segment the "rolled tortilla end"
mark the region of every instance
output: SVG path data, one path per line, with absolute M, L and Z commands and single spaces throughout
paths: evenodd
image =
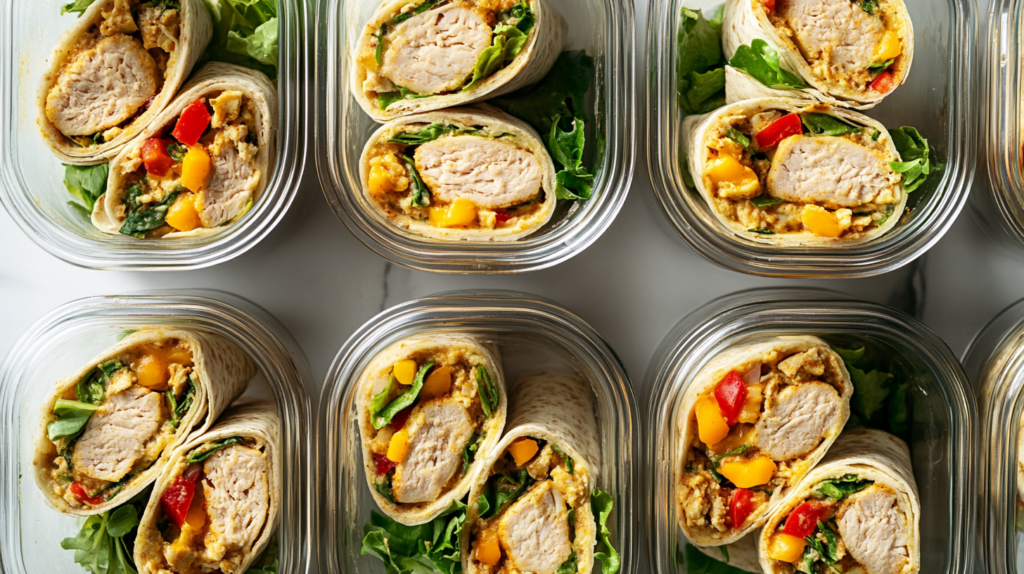
M 787 551 L 796 555 L 780 538 L 788 518 L 798 510 L 811 509 L 820 514 L 821 525 L 815 529 L 828 529 L 851 561 L 867 572 L 912 574 L 920 571 L 920 502 L 907 446 L 902 440 L 882 431 L 859 428 L 843 432 L 820 464 L 804 477 L 771 512 L 758 539 L 758 554 L 764 573 L 779 574 L 793 571 L 792 556 L 786 556 Z
M 524 0 L 509 10 L 501 11 L 487 3 L 465 4 L 425 0 L 386 0 L 376 11 L 364 28 L 356 47 L 351 76 L 351 91 L 364 111 L 379 123 L 407 115 L 464 105 L 503 95 L 535 83 L 547 74 L 561 51 L 567 32 L 566 20 L 545 0 Z
M 696 546 L 719 546 L 734 543 L 761 526 L 769 512 L 828 451 L 849 418 L 853 386 L 843 360 L 821 339 L 809 336 L 783 336 L 738 346 L 718 355 L 701 369 L 684 392 L 678 426 L 682 438 L 675 466 L 675 477 L 679 522 L 686 537 Z M 742 496 L 735 506 L 741 514 L 733 514 L 733 497 Z
M 365 146 L 359 163 L 364 204 L 381 218 L 402 230 L 432 239 L 483 242 L 513 241 L 534 233 L 550 221 L 556 206 L 556 168 L 539 134 L 528 124 L 492 107 L 482 105 L 418 114 L 389 122 L 374 132 Z
M 212 25 L 209 13 L 201 0 L 181 0 L 177 9 L 154 5 L 133 10 L 125 0 L 98 0 L 89 6 L 72 27 L 63 34 L 51 54 L 37 93 L 38 122 L 45 143 L 62 162 L 77 165 L 92 165 L 109 161 L 142 132 L 162 112 L 188 77 L 212 36 Z
M 171 103 L 130 143 L 111 161 L 106 192 L 96 201 L 91 219 L 96 228 L 108 234 L 131 233 L 123 226 L 130 216 L 132 187 L 136 186 L 151 199 L 148 209 L 159 209 L 162 204 L 173 203 L 182 197 L 188 198 L 195 211 L 195 219 L 181 231 L 169 226 L 152 229 L 165 239 L 205 236 L 220 232 L 225 226 L 235 222 L 260 200 L 273 176 L 276 157 L 276 140 L 278 101 L 275 85 L 261 72 L 230 64 L 215 62 L 206 65 L 195 74 Z M 198 101 L 212 111 L 211 123 L 202 140 L 193 146 L 184 146 L 169 135 L 185 110 Z M 144 145 L 154 137 L 163 147 L 176 146 L 181 154 L 161 177 L 148 177 L 142 158 Z M 185 157 L 193 148 L 202 149 L 209 163 L 209 170 L 200 187 L 193 189 L 185 186 L 187 177 L 184 172 Z M 163 224 L 182 224 L 167 218 Z
M 497 444 L 505 425 L 508 401 L 498 350 L 472 336 L 458 333 L 419 334 L 396 342 L 379 353 L 364 370 L 357 384 L 356 404 L 366 480 L 373 498 L 383 512 L 401 524 L 416 525 L 428 522 L 466 495 L 483 464 L 481 454 Z
M 276 406 L 270 402 L 261 401 L 239 404 L 226 411 L 216 425 L 175 449 L 157 480 L 139 525 L 134 551 L 134 560 L 141 574 L 188 570 L 191 565 L 201 564 L 220 569 L 227 574 L 242 574 L 268 545 L 278 525 L 282 483 L 280 451 L 280 422 Z M 162 503 L 165 493 L 183 486 L 195 493 L 184 523 L 179 527 Z
M 485 454 L 484 471 L 478 475 L 469 496 L 466 522 L 461 533 L 462 567 L 467 574 L 495 571 L 507 560 L 511 569 L 522 571 L 554 572 L 574 555 L 580 574 L 589 574 L 593 569 L 597 529 L 590 498 L 599 481 L 600 448 L 590 389 L 581 377 L 574 374 L 541 374 L 522 379 L 513 387 L 508 430 L 497 445 Z M 510 485 L 518 486 L 518 496 L 499 508 L 494 495 L 497 490 L 508 491 Z M 531 541 L 531 532 L 538 530 L 544 547 L 538 548 Z
M 55 391 L 42 403 L 33 465 L 36 481 L 49 505 L 62 513 L 83 516 L 99 514 L 123 504 L 151 484 L 160 473 L 171 451 L 194 435 L 205 432 L 234 399 L 241 395 L 258 370 L 247 354 L 230 341 L 211 333 L 163 327 L 147 327 L 132 333 L 56 384 Z M 56 432 L 68 419 L 53 412 L 69 405 L 72 410 L 90 417 L 77 433 Z M 110 452 L 110 442 L 123 447 L 121 451 Z M 51 440 L 50 435 L 64 435 Z

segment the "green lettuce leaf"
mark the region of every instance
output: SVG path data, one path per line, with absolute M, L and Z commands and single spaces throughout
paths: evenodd
M 388 143 L 402 144 L 407 145 L 420 145 L 437 139 L 446 135 L 456 133 L 462 131 L 456 125 L 435 123 L 415 132 L 403 133 L 396 135 L 388 140 Z
M 91 416 L 99 407 L 95 405 L 72 400 L 58 399 L 52 411 L 58 418 L 47 426 L 48 436 L 51 441 L 66 437 L 71 437 L 68 442 L 80 433 Z
M 487 370 L 483 365 L 476 366 L 476 385 L 481 398 L 482 409 L 486 418 L 490 418 L 491 414 L 496 411 L 500 403 L 500 399 L 497 388 L 493 383 Z
M 579 118 L 585 122 L 589 119 L 585 115 L 585 95 L 593 83 L 595 74 L 593 58 L 581 51 L 563 51 L 556 60 L 549 73 L 538 83 L 508 95 L 492 99 L 489 103 L 510 114 L 525 121 L 541 134 L 550 134 L 555 118 Z
M 66 164 L 61 164 L 65 166 L 64 184 L 70 194 L 79 201 L 90 214 L 94 208 L 96 200 L 106 192 L 109 169 L 108 164 L 102 164 L 91 166 L 77 166 Z
M 93 4 L 95 0 L 76 0 L 64 5 L 61 10 L 61 15 L 68 13 L 76 13 L 80 15 L 90 7 Z
M 782 89 L 788 88 L 795 89 L 803 89 L 809 87 L 798 76 L 780 67 L 779 54 L 762 39 L 754 39 L 750 45 L 741 45 L 729 62 L 731 66 L 746 73 L 769 88 Z
M 206 0 L 206 4 L 214 24 L 213 37 L 196 66 L 196 70 L 207 61 L 222 61 L 261 71 L 272 79 L 276 79 L 279 47 L 278 30 L 278 10 L 275 0 Z
M 430 205 L 431 201 L 431 194 L 429 189 L 423 181 L 418 171 L 412 158 L 400 154 L 399 156 L 409 173 L 410 177 L 410 185 L 412 192 L 411 205 L 418 207 L 426 207 Z
M 594 557 L 602 563 L 602 574 L 616 574 L 621 566 L 620 555 L 612 545 L 610 539 L 611 535 L 607 523 L 614 506 L 614 502 L 610 494 L 599 489 L 595 489 L 591 495 L 591 502 L 593 514 L 596 518 L 598 527 L 598 542 Z
M 279 568 L 279 542 L 276 533 L 271 539 L 264 551 L 257 557 L 246 571 L 246 574 L 278 574 Z
M 709 112 L 725 104 L 725 59 L 721 47 L 720 20 L 717 24 L 705 19 L 700 11 L 683 8 L 681 12 L 682 21 L 677 39 L 678 49 L 677 72 L 677 89 L 680 105 L 686 115 L 691 115 Z
M 198 451 L 193 451 L 186 460 L 187 464 L 191 464 L 204 461 L 216 452 L 224 449 L 231 445 L 243 442 L 245 438 L 236 436 L 225 439 L 208 444 L 204 450 Z
M 432 369 L 435 363 L 434 361 L 429 361 L 420 368 L 417 373 L 410 388 L 402 394 L 397 397 L 389 404 L 385 408 L 380 411 L 378 416 L 373 416 L 372 423 L 374 428 L 378 429 L 382 428 L 391 421 L 396 414 L 413 404 L 421 391 L 424 384 L 427 373 Z
M 685 563 L 687 574 L 745 574 L 745 571 L 739 569 L 728 564 L 714 559 L 704 554 L 694 546 L 686 543 L 685 558 L 682 552 L 677 549 L 676 561 L 680 563 Z
M 930 148 L 926 139 L 913 127 L 902 127 L 889 132 L 902 161 L 890 163 L 890 168 L 902 175 L 904 188 L 909 193 L 915 191 L 925 182 L 929 174 L 939 171 L 943 166 L 939 164 L 933 164 L 930 158 Z
M 388 574 L 429 574 L 437 571 L 443 574 L 458 574 L 461 570 L 461 560 L 459 550 L 459 540 L 466 517 L 466 504 L 456 500 L 443 512 L 429 523 L 413 526 L 403 525 L 377 512 L 371 512 L 371 523 L 366 525 L 361 554 L 374 556 L 382 561 Z
M 527 34 L 514 26 L 499 24 L 494 29 L 492 40 L 492 45 L 483 51 L 478 58 L 471 81 L 463 87 L 462 91 L 468 90 L 476 86 L 485 79 L 506 66 L 519 54 L 527 39 Z
M 848 124 L 829 114 L 807 112 L 799 114 L 803 124 L 810 134 L 815 135 L 838 136 L 849 134 L 856 134 L 860 132 L 859 128 Z
M 824 481 L 818 484 L 817 490 L 822 494 L 836 500 L 840 500 L 873 484 L 873 481 L 860 479 L 857 475 L 849 474 L 838 478 Z
M 60 544 L 65 550 L 74 550 L 74 561 L 92 574 L 137 574 L 132 559 L 132 550 L 126 542 L 125 538 L 133 539 L 130 533 L 136 529 L 139 523 L 139 504 L 146 505 L 138 495 L 132 501 L 106 513 L 91 516 L 87 519 L 76 537 L 63 539 Z M 148 498 L 149 489 L 146 493 Z
M 491 518 L 499 514 L 502 508 L 518 499 L 535 481 L 528 473 L 526 469 L 521 469 L 517 471 L 493 475 L 487 481 L 478 500 L 479 518 L 486 519 Z

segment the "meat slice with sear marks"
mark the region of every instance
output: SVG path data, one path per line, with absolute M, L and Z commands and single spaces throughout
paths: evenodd
M 530 152 L 520 148 L 508 141 L 474 136 L 456 136 L 441 138 L 417 147 L 415 153 L 415 164 L 424 182 L 439 201 L 452 202 L 460 198 L 470 200 L 478 206 L 487 209 L 499 209 L 526 202 L 536 196 L 541 191 L 542 171 L 538 159 Z
M 838 392 L 830 385 L 818 382 L 787 386 L 779 393 L 774 405 L 769 407 L 756 424 L 754 444 L 763 452 L 776 461 L 784 461 L 806 454 L 816 448 L 823 439 L 825 433 L 839 415 L 841 402 Z
M 900 511 L 895 493 L 877 484 L 850 496 L 840 504 L 836 517 L 838 529 L 848 552 L 858 562 L 863 565 L 869 574 L 897 574 L 902 571 L 908 560 L 906 515 Z
M 268 515 L 269 507 L 268 463 L 261 451 L 239 444 L 234 444 L 212 455 L 204 464 L 205 479 L 203 485 L 211 535 L 206 538 L 206 554 L 221 560 L 226 552 L 250 547 L 259 535 Z
M 83 433 L 74 446 L 72 460 L 75 470 L 95 479 L 113 482 L 118 482 L 127 475 L 134 465 L 145 453 L 146 444 L 155 436 L 165 419 L 162 394 L 137 386 L 132 387 L 109 396 L 99 409 L 90 418 Z
M 807 59 L 825 58 L 830 66 L 840 73 L 848 73 L 864 69 L 873 63 L 872 58 L 875 47 L 881 40 L 885 32 L 885 26 L 879 17 L 868 14 L 860 7 L 860 3 L 847 0 L 779 0 L 776 6 L 776 14 L 786 19 L 794 34 L 794 42 Z
M 569 538 L 568 513 L 564 499 L 550 481 L 544 481 L 534 486 L 507 509 L 500 520 L 499 534 L 502 545 L 516 570 L 541 574 L 554 574 L 570 555 L 572 548 Z
M 462 463 L 462 453 L 474 430 L 470 414 L 455 398 L 449 397 L 431 400 L 414 408 L 406 424 L 409 431 L 406 455 L 396 467 L 393 483 L 393 492 L 396 500 L 401 503 L 431 502 L 440 496 L 445 486 L 454 475 Z

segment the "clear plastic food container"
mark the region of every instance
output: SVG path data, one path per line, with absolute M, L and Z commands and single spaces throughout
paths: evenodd
M 17 0 L 0 4 L 0 95 L 3 105 L 0 115 L 0 200 L 12 218 L 33 241 L 48 252 L 72 264 L 88 268 L 142 270 L 178 270 L 202 268 L 224 262 L 245 253 L 271 232 L 284 216 L 297 195 L 306 156 L 305 128 L 308 103 L 303 32 L 307 16 L 305 4 L 294 0 L 277 0 L 279 31 L 277 155 L 273 176 L 259 201 L 239 221 L 210 236 L 170 240 L 146 240 L 106 234 L 96 229 L 80 210 L 70 206 L 73 199 L 63 184 L 64 168 L 44 144 L 36 120 L 36 94 L 46 62 L 60 35 L 76 21 L 76 14 L 61 15 L 62 0 Z
M 1019 301 L 1000 313 L 977 334 L 965 352 L 964 367 L 975 387 L 979 402 L 981 443 L 979 453 L 979 516 L 983 517 L 979 525 L 978 549 L 979 571 L 1009 573 L 1024 571 L 1024 537 L 1021 532 L 1024 510 L 1018 500 L 1017 475 L 1020 463 L 1018 458 L 1020 421 L 1024 412 L 1024 335 L 1024 301 Z
M 588 115 L 595 130 L 587 136 L 586 153 L 593 161 L 593 197 L 585 202 L 560 202 L 551 221 L 531 236 L 514 242 L 454 242 L 429 239 L 396 227 L 371 206 L 361 190 L 359 161 L 364 145 L 378 125 L 363 111 L 349 91 L 351 57 L 363 27 L 381 2 L 361 0 L 318 0 L 316 24 L 316 151 L 317 171 L 322 189 L 334 212 L 363 244 L 386 259 L 416 269 L 443 272 L 517 272 L 547 268 L 568 259 L 593 243 L 610 225 L 625 200 L 633 171 L 635 141 L 634 50 L 634 10 L 632 0 L 550 0 L 551 5 L 570 22 L 565 49 L 584 50 L 595 59 L 595 84 L 588 96 Z
M 76 536 L 84 520 L 66 516 L 48 507 L 32 478 L 33 440 L 36 431 L 40 406 L 55 382 L 118 341 L 123 331 L 154 324 L 206 330 L 226 338 L 250 354 L 260 371 L 243 396 L 271 397 L 276 401 L 281 419 L 282 496 L 278 531 L 280 572 L 307 572 L 313 550 L 310 537 L 311 433 L 310 406 L 304 385 L 313 375 L 299 346 L 285 328 L 267 312 L 248 301 L 223 293 L 162 291 L 136 295 L 85 298 L 65 304 L 40 319 L 17 342 L 0 367 L 0 563 L 7 574 L 80 574 L 87 571 L 73 561 L 74 552 L 60 548 L 61 539 Z
M 708 10 L 724 3 L 719 0 L 653 0 L 649 9 L 646 106 L 649 149 L 648 164 L 655 193 L 671 224 L 694 249 L 715 263 L 734 270 L 766 276 L 807 277 L 862 277 L 880 274 L 898 268 L 925 252 L 942 237 L 962 208 L 974 176 L 975 156 L 975 85 L 979 79 L 971 49 L 975 41 L 975 4 L 969 0 L 906 0 L 916 39 L 913 64 L 906 82 L 866 114 L 890 128 L 913 125 L 927 138 L 933 153 L 946 168 L 931 174 L 923 186 L 912 193 L 907 206 L 912 208 L 892 231 L 860 245 L 837 247 L 781 247 L 766 245 L 735 235 L 717 220 L 704 198 L 683 183 L 681 127 L 684 115 L 678 104 L 676 66 L 678 55 L 677 38 L 682 7 Z
M 921 504 L 921 572 L 971 573 L 975 526 L 976 428 L 977 409 L 970 385 L 954 355 L 940 338 L 920 322 L 893 309 L 876 304 L 849 300 L 834 292 L 814 289 L 757 289 L 720 298 L 691 313 L 671 330 L 655 353 L 646 375 L 646 383 L 651 390 L 646 425 L 647 532 L 649 567 L 651 572 L 686 573 L 686 565 L 676 557 L 687 542 L 677 522 L 677 489 L 673 479 L 673 467 L 678 447 L 677 425 L 684 393 L 696 373 L 712 358 L 735 345 L 769 335 L 814 335 L 849 345 L 881 345 L 913 371 L 910 379 L 911 417 L 908 443 Z
M 453 331 L 468 332 L 498 345 L 509 390 L 521 376 L 543 372 L 575 372 L 591 385 L 602 452 L 599 487 L 610 493 L 616 502 L 609 523 L 613 544 L 622 556 L 621 574 L 635 574 L 638 563 L 634 543 L 636 532 L 634 457 L 639 446 L 636 403 L 628 376 L 613 350 L 587 322 L 552 303 L 526 294 L 497 291 L 454 291 L 415 300 L 388 309 L 366 323 L 341 348 L 326 377 L 321 398 L 319 420 L 321 451 L 325 455 L 320 493 L 320 573 L 383 574 L 385 566 L 376 558 L 360 555 L 364 533 L 363 526 L 369 522 L 371 510 L 377 510 L 364 475 L 354 391 L 359 376 L 375 355 L 388 345 L 416 333 Z

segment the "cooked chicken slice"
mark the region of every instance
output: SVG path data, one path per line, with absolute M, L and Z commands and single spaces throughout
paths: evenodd
M 245 142 L 246 130 L 244 126 L 230 126 L 215 135 L 215 142 L 209 149 L 211 160 L 211 173 L 206 184 L 200 191 L 197 204 L 203 226 L 207 228 L 215 227 L 229 221 L 241 213 L 259 186 L 261 173 L 256 167 L 255 155 L 258 150 L 255 145 Z
M 93 47 L 80 53 L 65 67 L 47 95 L 46 116 L 63 134 L 70 136 L 89 136 L 116 126 L 135 115 L 147 100 L 156 94 L 159 72 L 153 59 L 137 39 L 121 34 L 102 39 Z
M 872 58 L 875 46 L 880 42 L 886 28 L 878 15 L 870 15 L 861 8 L 858 2 L 847 0 L 779 0 L 776 9 L 776 14 L 787 20 L 794 33 L 794 42 L 807 59 L 824 59 L 842 74 L 864 69 L 873 63 Z
M 456 136 L 441 138 L 417 147 L 415 153 L 415 164 L 424 182 L 439 201 L 448 202 L 461 198 L 472 200 L 477 206 L 487 209 L 503 208 L 528 201 L 540 192 L 542 176 L 540 163 L 532 153 L 517 147 L 508 141 L 474 136 Z
M 455 398 L 447 397 L 432 400 L 416 406 L 405 425 L 409 430 L 408 449 L 403 461 L 397 464 L 393 480 L 393 492 L 396 500 L 401 503 L 429 502 L 439 498 L 444 487 L 455 474 L 462 462 L 462 453 L 473 432 L 472 420 L 468 412 Z
M 212 455 L 204 464 L 205 479 L 203 485 L 209 522 L 209 531 L 205 537 L 206 557 L 221 561 L 226 552 L 249 547 L 258 537 L 268 514 L 269 504 L 268 468 L 266 459 L 260 451 L 238 444 L 234 444 Z
M 562 496 L 550 481 L 543 481 L 534 486 L 507 509 L 500 520 L 499 535 L 502 546 L 516 570 L 538 574 L 554 574 L 569 556 L 572 550 L 569 535 L 567 508 Z
M 763 452 L 776 461 L 788 460 L 805 454 L 813 450 L 822 440 L 825 432 L 839 415 L 841 401 L 838 392 L 830 385 L 818 382 L 786 386 L 778 395 L 776 400 L 762 416 L 756 425 L 754 444 Z
M 491 43 L 491 29 L 477 11 L 456 3 L 450 3 L 414 16 L 401 23 L 387 36 L 380 74 L 395 84 L 420 94 L 435 94 L 460 89 L 471 77 L 479 56 Z
M 895 203 L 899 197 L 900 175 L 888 168 L 889 158 L 878 151 L 872 150 L 844 138 L 829 136 L 793 136 L 780 143 L 773 159 L 767 180 L 768 194 L 794 203 L 813 204 L 832 209 L 850 208 L 873 203 Z
M 145 453 L 145 445 L 157 432 L 165 418 L 163 395 L 138 386 L 134 386 L 108 397 L 89 420 L 83 433 L 75 444 L 72 459 L 75 470 L 95 479 L 113 482 L 118 482 L 128 474 L 132 467 Z
M 854 494 L 841 503 L 836 516 L 839 532 L 848 552 L 871 574 L 897 574 L 902 571 L 908 560 L 906 516 L 899 509 L 895 492 L 878 485 L 873 485 L 862 491 Z

